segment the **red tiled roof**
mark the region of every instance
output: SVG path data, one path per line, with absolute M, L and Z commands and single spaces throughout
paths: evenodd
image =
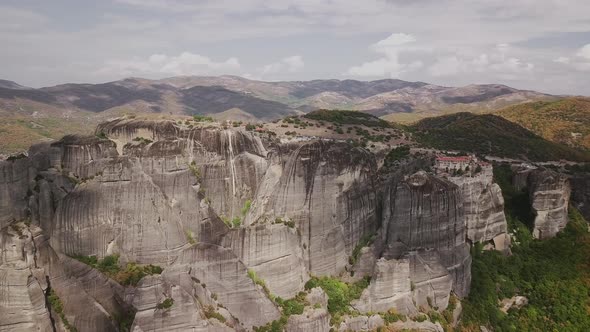
M 437 159 L 438 161 L 457 162 L 468 162 L 472 160 L 473 159 L 469 156 L 450 157 L 448 156 L 438 156 Z

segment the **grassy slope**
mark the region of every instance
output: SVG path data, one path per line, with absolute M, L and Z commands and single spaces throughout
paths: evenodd
M 551 141 L 583 148 L 590 150 L 590 98 L 573 98 L 566 98 L 555 101 L 541 101 L 522 104 L 509 107 L 495 113 L 513 122 L 517 123 L 544 138 Z M 582 137 L 577 139 L 572 137 L 571 133 L 581 133 Z
M 78 119 L 48 118 L 49 117 L 36 118 L 25 116 L 12 116 L 10 117 L 2 117 L 0 124 L 0 153 L 13 153 L 27 150 L 33 144 L 47 140 L 58 139 L 67 134 L 85 134 L 92 133 L 96 124 L 95 122 Z
M 415 137 L 424 145 L 440 149 L 458 150 L 504 157 L 517 158 L 527 158 L 534 161 L 555 160 L 565 159 L 579 161 L 590 161 L 590 153 L 581 151 L 545 140 L 524 128 L 501 117 L 489 114 L 479 115 L 468 113 L 458 113 L 449 115 L 425 119 L 410 127 L 415 133 Z

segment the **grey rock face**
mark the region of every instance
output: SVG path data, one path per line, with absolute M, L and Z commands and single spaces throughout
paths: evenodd
M 52 327 L 51 316 L 45 305 L 45 284 L 38 281 L 33 275 L 37 274 L 34 258 L 35 247 L 32 241 L 32 235 L 24 225 L 20 223 L 5 227 L 0 232 L 0 299 L 0 331 L 24 331 L 28 330 L 51 331 Z
M 31 185 L 36 175 L 36 171 L 32 166 L 28 157 L 11 161 L 0 161 L 0 229 L 6 226 L 12 221 L 25 219 L 27 217 L 28 205 L 28 199 L 32 194 L 33 185 Z
M 478 242 L 487 242 L 492 240 L 499 235 L 507 233 L 507 225 L 506 218 L 504 214 L 504 201 L 500 187 L 493 182 L 493 175 L 491 166 L 489 167 L 484 167 L 481 172 L 472 177 L 466 176 L 448 178 L 449 180 L 459 186 L 463 199 L 463 207 L 466 223 L 467 238 L 473 243 Z M 504 250 L 508 248 L 507 246 L 502 248 L 496 248 L 499 250 Z
M 452 280 L 452 289 L 458 296 L 462 297 L 468 294 L 471 279 L 470 272 L 471 259 L 468 245 L 465 241 L 465 223 L 462 196 L 458 187 L 452 183 L 419 171 L 401 182 L 391 185 L 386 189 L 383 207 L 383 233 L 382 238 L 386 246 L 384 256 L 398 259 L 408 253 L 422 250 L 433 251 L 440 256 L 440 264 L 446 268 Z
M 378 315 L 369 316 L 371 317 L 366 316 L 348 317 L 342 322 L 338 328 L 338 331 L 372 331 L 384 326 L 384 320 Z
M 14 223 L 0 231 L 0 248 L 3 254 L 0 263 L 0 273 L 5 274 L 6 278 L 0 279 L 7 281 L 0 284 L 0 291 L 3 295 L 3 305 L 0 309 L 0 329 L 17 331 L 22 330 L 37 329 L 43 331 L 51 331 L 53 324 L 59 325 L 63 324 L 58 316 L 48 310 L 45 297 L 50 288 L 59 298 L 69 323 L 81 330 L 114 330 L 113 321 L 102 305 L 108 306 L 113 303 L 108 301 L 116 296 L 109 287 L 104 287 L 94 292 L 87 292 L 84 286 L 84 280 L 79 280 L 52 249 L 38 227 L 34 226 L 28 226 L 23 223 Z M 112 314 L 122 313 L 114 305 L 110 307 Z M 92 286 L 104 286 L 101 284 Z
M 376 208 L 377 204 L 377 191 L 375 183 L 376 165 L 374 157 L 364 149 L 352 148 L 348 144 L 313 141 L 282 146 L 272 155 L 270 165 L 259 189 L 248 222 L 255 222 L 268 216 L 272 221 L 276 217 L 286 218 L 293 220 L 301 235 L 301 245 L 304 250 L 304 260 L 308 270 L 315 275 L 336 275 L 343 271 L 349 255 L 358 241 L 366 234 L 374 232 L 377 224 Z
M 573 175 L 570 182 L 572 187 L 571 198 L 572 204 L 578 209 L 587 221 L 590 220 L 590 174 L 587 173 Z
M 231 250 L 211 244 L 197 244 L 181 252 L 173 265 L 164 272 L 165 279 L 179 279 L 173 276 L 185 273 L 189 275 L 192 282 L 188 290 L 186 283 L 182 283 L 189 293 L 194 293 L 196 287 L 206 288 L 209 293 L 215 295 L 216 300 L 232 313 L 244 327 L 262 326 L 271 321 L 279 318 L 280 314 L 273 302 L 269 299 L 260 286 L 255 284 L 248 276 L 247 268 L 235 255 Z
M 444 330 L 440 323 L 433 323 L 428 321 L 422 322 L 409 321 L 403 322 L 398 321 L 390 325 L 394 329 L 400 331 L 406 330 L 424 332 L 443 332 Z
M 321 332 L 330 330 L 330 316 L 325 308 L 315 309 L 308 308 L 300 315 L 293 315 L 289 317 L 286 327 L 286 331 L 291 332 Z
M 134 305 L 138 309 L 131 331 L 230 331 L 234 330 L 218 321 L 213 319 L 208 320 L 203 312 L 201 303 L 179 286 L 166 281 L 160 276 L 151 276 L 143 279 L 139 285 L 133 299 Z M 167 300 L 172 300 L 173 302 L 171 306 L 167 308 L 160 305 Z
M 466 237 L 476 241 L 495 241 L 502 232 L 499 195 L 486 179 L 457 185 L 421 172 L 407 177 L 421 163 L 403 162 L 387 171 L 390 180 L 383 184 L 374 154 L 342 142 L 312 141 L 288 143 L 269 142 L 241 129 L 225 129 L 215 124 L 191 128 L 168 121 L 118 120 L 99 125 L 96 137 L 69 136 L 56 143 L 34 146 L 26 159 L 0 163 L 0 226 L 23 218 L 31 220 L 23 239 L 5 226 L 2 232 L 11 232 L 2 243 L 0 273 L 10 273 L 6 286 L 0 282 L 0 292 L 18 292 L 18 299 L 8 302 L 17 309 L 22 328 L 45 328 L 48 316 L 55 317 L 38 298 L 51 288 L 62 300 L 68 322 L 83 331 L 117 330 L 112 318 L 136 310 L 132 331 L 192 330 L 197 331 L 247 330 L 280 318 L 280 311 L 269 297 L 274 295 L 289 299 L 302 290 L 310 274 L 338 276 L 351 268 L 355 273 L 350 279 L 372 276 L 372 282 L 353 305 L 363 312 L 395 310 L 413 315 L 422 307 L 444 310 L 452 291 L 463 297 L 469 290 L 471 261 Z M 119 253 L 121 263 L 156 264 L 164 268 L 163 274 L 144 277 L 137 287 L 123 287 L 93 268 L 67 256 L 78 254 L 101 257 Z M 306 296 L 309 304 L 302 315 L 291 315 L 287 324 L 288 331 L 325 331 L 330 328 L 326 294 L 317 287 Z M 384 324 L 377 315 L 346 320 L 347 329 L 375 329 Z M 346 263 L 360 239 L 374 233 L 376 240 L 368 247 L 362 249 L 352 268 Z M 7 315 L 0 311 L 0 330 Z M 469 209 L 470 221 L 466 222 L 464 210 Z M 464 202 L 465 192 L 469 192 L 470 202 Z M 161 306 L 168 298 L 173 304 Z
M 371 282 L 368 288 L 363 291 L 359 300 L 352 303 L 353 307 L 362 312 L 385 312 L 393 307 L 398 312 L 404 314 L 415 314 L 417 309 L 412 300 L 412 294 L 410 274 L 410 261 L 407 259 L 394 260 L 396 259 L 387 260 L 383 257 L 377 261 Z
M 568 177 L 559 173 L 547 170 L 539 170 L 531 173 L 528 178 L 529 197 L 531 202 L 532 209 L 535 215 L 533 234 L 534 238 L 545 239 L 554 237 L 557 233 L 565 228 L 568 220 L 568 209 L 571 187 Z
M 413 293 L 415 305 L 419 308 L 431 308 L 436 310 L 447 307 L 454 280 L 448 270 L 443 264 L 443 259 L 437 251 L 417 251 L 410 254 L 410 264 L 412 280 L 414 287 Z M 463 275 L 465 271 L 461 271 L 458 275 Z
M 222 245 L 232 249 L 243 263 L 256 273 L 256 275 L 264 280 L 271 293 L 286 299 L 294 297 L 303 287 L 309 276 L 303 258 L 303 250 L 299 244 L 299 239 L 295 229 L 282 224 L 259 224 L 244 228 L 233 230 L 226 235 L 222 241 Z

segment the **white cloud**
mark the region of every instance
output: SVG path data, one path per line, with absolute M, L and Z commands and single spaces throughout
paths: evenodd
M 579 49 L 572 57 L 567 57 L 561 56 L 554 61 L 570 67 L 576 70 L 583 71 L 590 71 L 590 44 L 586 44 Z
M 557 63 L 568 64 L 570 63 L 570 58 L 568 57 L 561 56 L 557 58 L 553 60 L 553 61 Z
M 292 56 L 286 57 L 278 61 L 264 66 L 261 71 L 262 75 L 282 73 L 285 72 L 290 73 L 294 73 L 300 71 L 304 68 L 304 62 L 302 56 L 298 55 L 294 55 Z
M 449 76 L 458 74 L 461 70 L 463 63 L 455 56 L 446 56 L 448 57 L 443 57 L 439 59 L 432 65 L 429 68 L 430 73 L 434 76 Z
M 485 74 L 497 78 L 509 80 L 515 79 L 524 74 L 531 73 L 535 67 L 533 63 L 523 61 L 519 58 L 510 55 L 511 45 L 504 43 L 497 45 L 486 53 L 483 53 L 476 56 L 459 51 L 454 54 L 441 56 L 428 68 L 428 72 L 435 77 L 464 75 L 477 74 Z
M 184 75 L 213 75 L 238 73 L 241 67 L 237 58 L 233 57 L 229 58 L 225 61 L 217 62 L 205 56 L 188 52 L 184 52 L 177 56 L 171 56 L 163 54 L 154 54 L 146 58 L 141 58 L 137 57 L 129 60 L 113 60 L 107 61 L 105 65 L 95 73 L 104 76 L 115 75 L 133 76 L 142 75 L 152 76 L 173 75 L 177 76 Z
M 354 76 L 377 77 L 389 76 L 393 78 L 398 77 L 404 73 L 421 68 L 424 64 L 420 61 L 414 61 L 406 63 L 402 63 L 399 58 L 400 53 L 403 51 L 405 46 L 416 41 L 413 35 L 402 33 L 393 33 L 388 37 L 370 46 L 371 50 L 382 55 L 382 57 L 372 61 L 362 63 L 361 65 L 351 67 L 347 70 L 347 74 Z
M 590 44 L 588 44 L 584 46 L 576 53 L 577 56 L 590 60 Z

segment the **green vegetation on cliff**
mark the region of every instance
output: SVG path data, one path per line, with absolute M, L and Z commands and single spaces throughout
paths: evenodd
M 590 256 L 590 236 L 587 223 L 575 208 L 570 207 L 569 221 L 566 229 L 553 239 L 545 240 L 533 240 L 529 228 L 524 225 L 530 223 L 526 193 L 517 191 L 510 187 L 507 177 L 511 174 L 501 167 L 495 175 L 497 180 L 502 187 L 506 202 L 506 212 L 511 232 L 517 235 L 511 256 L 505 256 L 495 251 L 482 251 L 481 245 L 476 245 L 472 250 L 472 281 L 470 295 L 463 303 L 463 317 L 461 331 L 479 331 L 480 324 L 490 327 L 496 332 L 509 331 L 590 331 L 590 264 L 588 260 Z M 520 309 L 512 308 L 506 314 L 499 309 L 499 301 L 519 294 L 528 298 L 529 303 Z
M 63 304 L 61 300 L 52 288 L 48 289 L 47 301 L 50 307 L 60 318 L 67 331 L 72 332 L 78 332 L 77 328 L 70 323 L 67 318 L 64 311 Z
M 96 256 L 92 256 L 74 255 L 73 258 L 82 262 L 98 270 L 119 283 L 126 286 L 130 285 L 134 286 L 137 285 L 142 278 L 149 275 L 161 274 L 163 270 L 160 266 L 150 264 L 148 265 L 139 265 L 135 263 L 127 263 L 123 269 L 119 263 L 119 255 L 107 255 L 99 261 Z
M 414 131 L 416 139 L 422 144 L 429 147 L 445 150 L 455 150 L 502 157 L 529 159 L 535 161 L 558 160 L 563 159 L 577 161 L 590 161 L 590 153 L 586 152 L 548 141 L 524 128 L 501 117 L 489 114 L 479 115 L 468 113 L 458 113 L 449 115 L 424 119 L 409 128 Z

